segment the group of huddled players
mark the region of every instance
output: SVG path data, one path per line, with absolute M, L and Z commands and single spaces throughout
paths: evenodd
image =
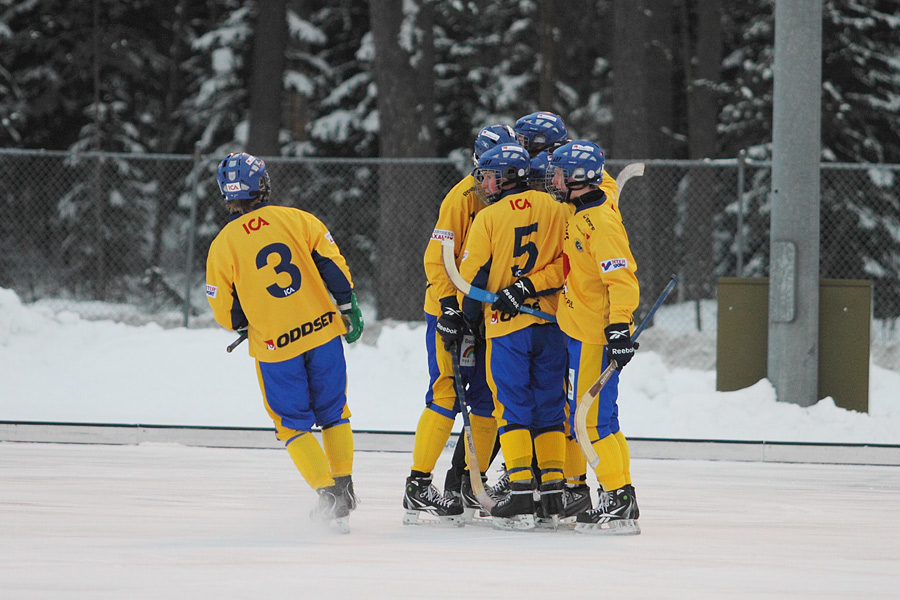
M 522 117 L 511 127 L 501 123 L 482 128 L 474 143 L 475 169 L 447 193 L 424 258 L 428 286 L 425 299 L 426 337 L 430 383 L 416 434 L 412 465 L 403 500 L 404 523 L 417 523 L 427 514 L 448 525 L 460 525 L 489 516 L 494 527 L 519 530 L 573 523 L 576 532 L 607 534 L 639 533 L 638 509 L 630 474 L 628 444 L 619 427 L 617 401 L 618 371 L 607 382 L 588 415 L 589 441 L 601 460 L 594 471 L 601 486 L 595 507 L 586 480 L 587 462 L 573 432 L 577 401 L 614 358 L 620 371 L 633 356 L 632 317 L 640 299 L 636 268 L 618 206 L 618 186 L 605 170 L 605 153 L 595 142 L 569 139 L 563 119 L 550 112 L 537 112 Z M 480 502 L 473 490 L 466 445 L 460 443 L 442 493 L 434 486 L 432 473 L 460 410 L 454 376 L 462 378 L 473 441 L 483 486 L 487 484 L 486 471 L 500 447 L 505 471 L 499 482 L 489 489 L 490 503 Z M 451 284 L 441 259 L 441 246 L 452 238 L 456 264 L 462 277 L 473 286 L 495 292 L 498 299 L 489 305 L 464 296 Z M 459 352 L 460 372 L 455 374 L 452 353 Z M 536 310 L 555 317 L 555 322 L 532 314 Z

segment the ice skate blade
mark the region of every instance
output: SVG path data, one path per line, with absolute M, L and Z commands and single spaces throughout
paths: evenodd
M 350 532 L 349 517 L 342 517 L 331 520 L 330 527 L 338 533 L 343 534 L 349 534 Z
M 535 519 L 533 514 L 524 514 L 510 517 L 492 517 L 492 524 L 494 528 L 503 530 L 518 531 L 534 530 L 535 526 Z
M 634 519 L 620 519 L 602 523 L 575 523 L 575 533 L 594 535 L 605 535 L 609 536 L 618 535 L 638 535 L 642 532 L 639 525 Z
M 449 527 L 463 527 L 465 524 L 464 515 L 436 516 L 432 515 L 424 511 L 406 510 L 403 517 L 402 521 L 404 525 L 419 525 Z M 419 515 L 428 515 L 433 518 L 419 519 Z
M 477 522 L 475 521 L 489 519 L 491 515 L 481 508 L 471 507 L 467 507 L 464 509 L 463 516 L 464 520 L 467 524 Z
M 559 528 L 560 524 L 560 520 L 558 515 L 554 515 L 550 517 L 540 517 L 535 519 L 535 528 L 538 529 L 551 530 L 555 530 Z

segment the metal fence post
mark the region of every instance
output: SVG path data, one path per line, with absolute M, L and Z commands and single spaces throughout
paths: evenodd
M 745 171 L 747 154 L 745 149 L 741 149 L 738 154 L 737 187 L 737 220 L 736 243 L 736 277 L 742 277 L 744 254 L 743 223 L 744 211 L 744 201 Z
M 191 313 L 191 291 L 193 280 L 192 275 L 196 234 L 197 206 L 197 192 L 196 187 L 190 195 L 190 209 L 187 236 L 188 234 L 187 254 L 185 268 L 184 309 L 184 326 L 186 329 L 189 325 L 189 317 Z M 200 165 L 201 157 L 199 145 L 195 146 L 194 159 L 195 170 Z

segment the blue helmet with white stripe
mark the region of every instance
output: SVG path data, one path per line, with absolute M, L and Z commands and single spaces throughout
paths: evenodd
M 550 158 L 545 181 L 546 189 L 560 201 L 568 201 L 572 190 L 580 189 L 590 186 L 599 186 L 604 177 L 605 153 L 598 145 L 592 142 L 583 140 L 577 140 L 568 143 L 554 150 Z
M 485 127 L 481 129 L 475 139 L 474 146 L 473 160 L 476 167 L 480 158 L 484 152 L 500 144 L 516 144 L 516 138 L 515 133 L 509 125 L 503 124 L 498 124 Z
M 526 150 L 517 144 L 504 144 L 496 146 L 482 154 L 478 162 L 476 174 L 477 188 L 485 201 L 490 204 L 498 199 L 504 190 L 525 186 L 527 181 L 530 168 L 530 159 Z M 490 193 L 483 186 L 484 177 L 487 172 L 492 172 L 498 188 Z
M 223 159 L 217 170 L 217 180 L 225 202 L 230 202 L 238 200 L 250 200 L 259 199 L 263 201 L 267 199 L 270 189 L 270 182 L 264 161 L 245 152 L 239 154 L 231 153 Z
M 540 111 L 522 117 L 514 124 L 514 130 L 518 141 L 529 153 L 533 157 L 545 150 L 551 151 L 556 147 L 566 142 L 568 135 L 566 127 L 561 117 L 550 112 Z

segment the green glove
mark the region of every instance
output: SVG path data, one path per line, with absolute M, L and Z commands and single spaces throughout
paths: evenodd
M 356 341 L 361 337 L 364 327 L 364 323 L 361 311 L 358 306 L 355 292 L 352 294 L 350 303 L 339 306 L 343 321 L 347 327 L 348 331 L 345 338 L 348 343 L 352 343 Z

